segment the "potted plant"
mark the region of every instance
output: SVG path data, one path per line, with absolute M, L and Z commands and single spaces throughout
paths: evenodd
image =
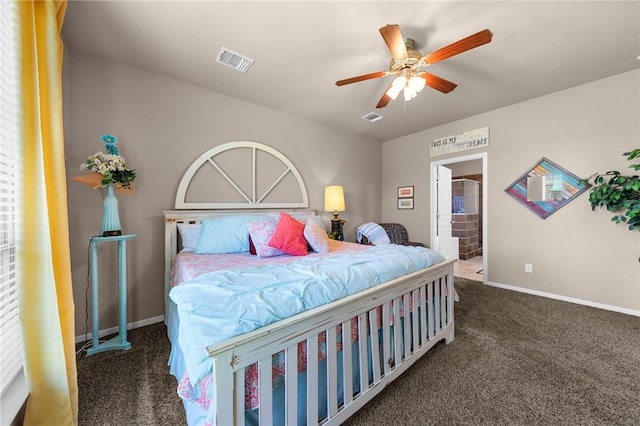
M 640 230 L 640 177 L 637 175 L 625 175 L 615 170 L 601 174 L 597 173 L 592 175 L 588 178 L 582 180 L 581 183 L 593 183 L 589 193 L 589 201 L 593 211 L 598 207 L 605 208 L 615 215 L 610 219 L 617 224 L 622 223 L 627 224 L 629 230 Z M 640 148 L 637 148 L 623 154 L 630 162 L 636 159 L 640 160 Z M 640 163 L 636 162 L 629 165 L 634 171 L 640 170 Z

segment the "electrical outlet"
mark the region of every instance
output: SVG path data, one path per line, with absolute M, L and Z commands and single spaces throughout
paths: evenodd
M 525 264 L 525 272 L 530 273 L 532 273 L 532 264 L 527 264 L 529 263 Z

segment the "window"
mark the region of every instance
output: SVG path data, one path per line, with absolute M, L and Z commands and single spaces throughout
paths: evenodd
M 6 391 L 21 373 L 23 364 L 20 325 L 18 313 L 16 250 L 16 236 L 19 224 L 19 208 L 20 150 L 18 141 L 19 117 L 19 101 L 16 89 L 18 85 L 18 61 L 17 16 L 16 3 L 0 1 L 0 339 L 2 343 L 2 350 L 0 354 L 0 393 L 4 400 Z

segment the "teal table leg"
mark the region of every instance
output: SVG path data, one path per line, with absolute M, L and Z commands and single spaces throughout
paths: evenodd
M 92 276 L 91 280 L 92 286 L 92 349 L 97 349 L 99 344 L 99 300 L 98 277 L 98 267 L 97 246 L 97 242 L 92 239 L 91 242 L 91 270 Z
M 119 315 L 120 324 L 119 328 L 120 342 L 124 349 L 128 349 L 132 346 L 127 340 L 127 273 L 126 240 L 118 240 L 119 262 Z

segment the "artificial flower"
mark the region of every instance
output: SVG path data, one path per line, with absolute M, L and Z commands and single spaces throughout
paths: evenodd
M 87 171 L 92 173 L 84 176 L 74 177 L 74 180 L 90 185 L 94 188 L 106 186 L 112 184 L 119 189 L 133 189 L 132 184 L 136 176 L 135 170 L 127 168 L 124 157 L 120 156 L 118 148 L 116 146 L 117 140 L 114 135 L 106 134 L 101 137 L 107 153 L 100 151 L 88 157 L 80 166 L 81 170 Z

